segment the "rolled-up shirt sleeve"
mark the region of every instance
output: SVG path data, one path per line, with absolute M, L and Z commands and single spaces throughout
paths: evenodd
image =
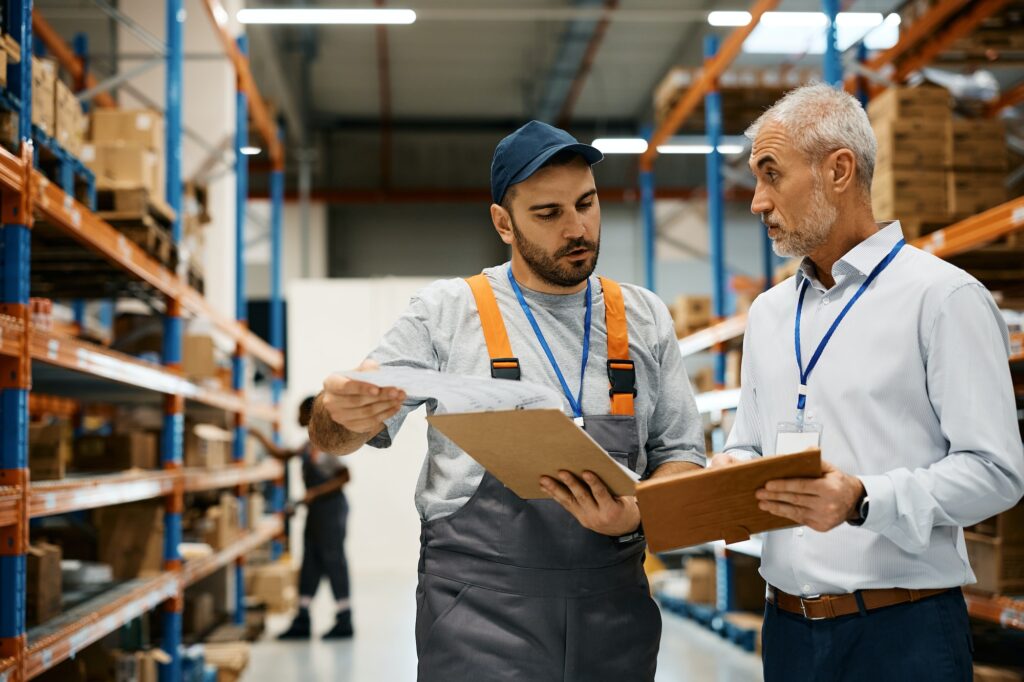
M 928 467 L 916 469 L 898 468 L 879 475 L 860 476 L 870 500 L 870 510 L 863 528 L 880 533 L 908 553 L 920 553 L 927 549 L 934 526 L 969 526 L 1015 505 L 1024 493 L 1024 449 L 1018 429 L 1015 398 L 1008 363 L 1009 346 L 1005 324 L 991 296 L 977 281 L 968 282 L 954 289 L 941 304 L 926 346 L 928 396 L 949 446 L 947 456 Z

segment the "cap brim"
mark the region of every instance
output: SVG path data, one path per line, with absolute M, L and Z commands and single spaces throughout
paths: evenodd
M 510 186 L 524 181 L 534 174 L 543 165 L 555 155 L 565 150 L 576 152 L 591 166 L 603 160 L 604 156 L 602 152 L 595 147 L 581 143 L 571 143 L 562 145 L 557 145 L 545 150 L 531 161 L 512 178 L 508 184 Z

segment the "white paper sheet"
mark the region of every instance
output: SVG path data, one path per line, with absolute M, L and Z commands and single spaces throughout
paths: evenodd
M 563 409 L 563 397 L 545 386 L 528 382 L 450 374 L 431 370 L 400 367 L 384 367 L 378 370 L 361 372 L 357 371 L 338 372 L 343 376 L 382 387 L 393 387 L 401 389 L 410 397 L 437 399 L 441 407 L 439 412 L 456 413 L 481 412 L 520 409 Z

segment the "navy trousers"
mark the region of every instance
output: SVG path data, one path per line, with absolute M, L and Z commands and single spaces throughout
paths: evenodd
M 765 682 L 909 682 L 918 680 L 932 682 L 969 682 L 973 679 L 972 644 L 966 605 L 960 589 L 955 589 L 923 600 L 828 620 L 810 621 L 767 604 L 762 635 Z

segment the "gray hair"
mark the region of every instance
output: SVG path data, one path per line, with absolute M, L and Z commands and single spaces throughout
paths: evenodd
M 744 133 L 752 142 L 766 122 L 774 122 L 782 125 L 797 148 L 813 163 L 817 163 L 838 149 L 849 149 L 854 153 L 859 183 L 864 191 L 869 194 L 875 165 L 877 142 L 866 113 L 858 100 L 846 92 L 823 83 L 815 83 L 802 86 L 790 91 L 761 115 Z

